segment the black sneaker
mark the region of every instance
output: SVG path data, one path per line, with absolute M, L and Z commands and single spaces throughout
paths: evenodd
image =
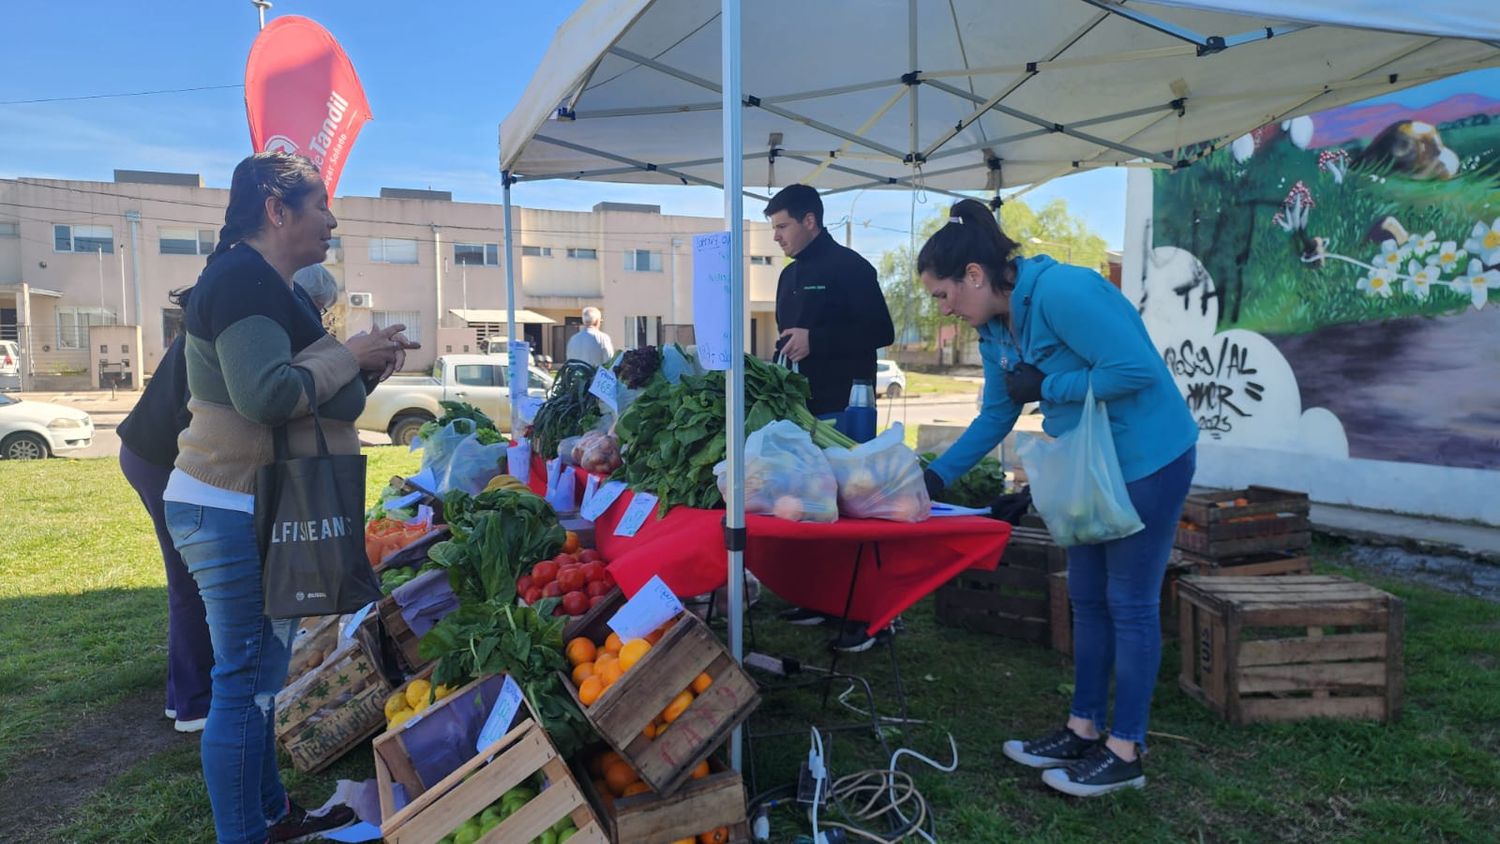
M 1044 783 L 1057 790 L 1075 797 L 1094 797 L 1127 788 L 1143 788 L 1146 782 L 1140 755 L 1133 761 L 1128 762 L 1119 757 L 1104 744 L 1100 744 L 1093 754 L 1068 767 L 1044 771 L 1042 778 Z
M 289 802 L 289 813 L 270 827 L 268 840 L 269 844 L 287 844 L 315 840 L 321 838 L 323 834 L 351 825 L 357 820 L 354 810 L 342 805 L 332 807 L 327 813 L 320 816 L 309 815 L 308 811 L 294 802 Z
M 1004 754 L 1012 760 L 1029 767 L 1041 769 L 1056 768 L 1071 765 L 1082 760 L 1103 743 L 1103 738 L 1085 739 L 1065 726 L 1048 735 L 1034 740 L 1010 740 L 1005 742 L 1002 749 Z
M 893 630 L 889 626 L 881 629 L 872 637 L 867 631 L 867 625 L 863 622 L 851 622 L 845 624 L 842 630 L 828 643 L 831 649 L 846 653 L 856 653 L 863 652 L 878 644 L 882 644 L 890 640 L 893 635 Z
M 777 616 L 784 622 L 799 626 L 814 626 L 822 624 L 830 619 L 824 614 L 808 609 L 797 607 L 792 607 L 780 612 Z

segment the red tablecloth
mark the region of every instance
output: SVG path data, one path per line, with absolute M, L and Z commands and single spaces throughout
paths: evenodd
M 769 588 L 788 602 L 829 614 L 842 615 L 858 550 L 864 546 L 850 617 L 868 622 L 872 634 L 965 568 L 994 569 L 1011 534 L 1010 524 L 982 517 L 942 517 L 916 523 L 844 518 L 830 524 L 793 522 L 768 516 L 747 515 L 748 543 L 744 564 Z M 649 518 L 633 538 L 613 534 L 633 495 L 627 490 L 596 522 L 596 544 L 608 562 L 612 574 L 627 594 L 632 594 L 656 574 L 680 597 L 702 594 L 727 584 L 727 555 L 724 548 L 723 511 L 676 507 L 663 518 Z M 545 468 L 538 462 L 532 467 L 531 488 L 539 492 L 545 491 Z M 586 477 L 580 472 L 577 485 L 580 497 Z M 877 543 L 881 554 L 878 568 L 874 554 Z

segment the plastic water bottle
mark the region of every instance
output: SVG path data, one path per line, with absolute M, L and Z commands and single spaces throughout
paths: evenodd
M 860 443 L 866 442 L 874 438 L 877 421 L 877 414 L 874 404 L 874 394 L 873 381 L 866 379 L 855 379 L 852 384 L 848 406 L 844 414 L 844 433 L 853 440 Z

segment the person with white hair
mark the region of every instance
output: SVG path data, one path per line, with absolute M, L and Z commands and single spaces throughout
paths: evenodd
M 320 313 L 325 313 L 337 300 L 339 289 L 338 282 L 329 270 L 321 264 L 312 264 L 297 270 L 293 276 L 293 281 L 306 292 Z
M 598 308 L 590 306 L 581 311 L 582 329 L 569 340 L 566 347 L 566 359 L 581 361 L 595 367 L 601 366 L 615 355 L 610 336 L 602 330 L 602 313 Z

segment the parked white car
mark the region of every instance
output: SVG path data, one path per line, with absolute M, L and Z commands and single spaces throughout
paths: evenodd
M 0 391 L 21 389 L 21 363 L 19 347 L 15 341 L 7 340 L 0 340 Z
M 355 423 L 357 429 L 386 433 L 396 445 L 410 445 L 422 425 L 443 415 L 440 401 L 463 401 L 475 406 L 491 417 L 501 432 L 508 433 L 511 413 L 508 383 L 508 354 L 451 354 L 441 356 L 435 361 L 430 375 L 397 375 L 384 381 L 367 397 L 364 411 Z M 528 367 L 527 395 L 544 399 L 552 383 L 552 377 L 535 366 Z
M 875 390 L 878 395 L 890 398 L 900 397 L 906 389 L 906 376 L 895 360 L 883 359 L 876 360 L 877 368 Z
M 26 401 L 7 395 L 0 395 L 0 459 L 42 459 L 61 452 L 89 447 L 94 435 L 94 426 L 88 414 L 74 408 L 48 402 Z

